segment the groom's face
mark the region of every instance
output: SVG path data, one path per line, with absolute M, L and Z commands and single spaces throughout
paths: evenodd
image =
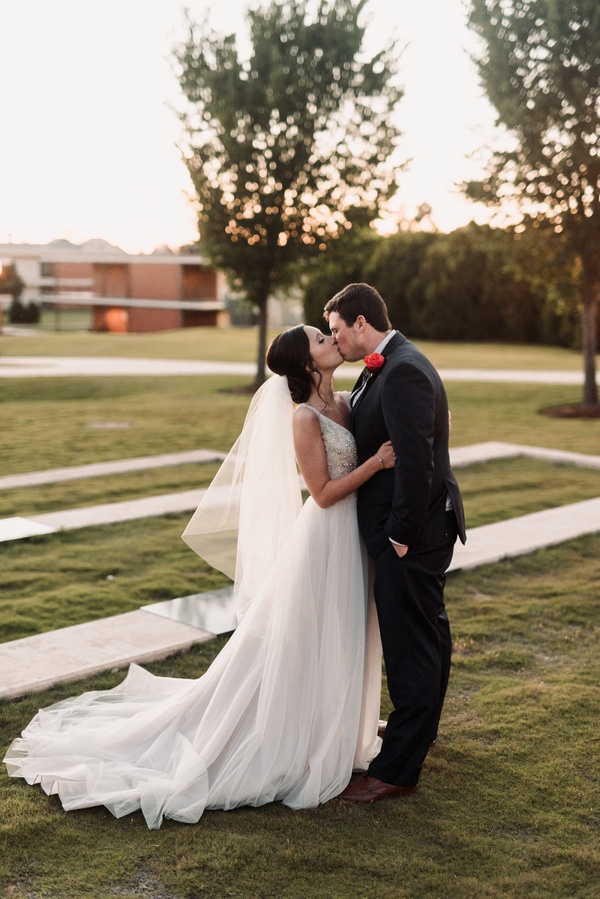
M 362 330 L 359 319 L 351 325 L 348 325 L 338 312 L 332 311 L 329 316 L 329 325 L 331 333 L 337 343 L 340 353 L 345 360 L 351 362 L 360 360 L 364 355 Z

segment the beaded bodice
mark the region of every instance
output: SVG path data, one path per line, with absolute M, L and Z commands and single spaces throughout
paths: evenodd
M 308 404 L 302 404 L 302 406 L 310 409 L 318 416 L 327 458 L 329 477 L 333 479 L 340 477 L 353 471 L 358 462 L 356 444 L 353 434 L 346 428 L 324 415 Z

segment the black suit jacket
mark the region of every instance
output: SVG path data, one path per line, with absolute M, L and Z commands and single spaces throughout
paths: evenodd
M 448 407 L 446 393 L 438 372 L 420 350 L 400 332 L 396 332 L 383 350 L 385 365 L 369 377 L 365 388 L 352 407 L 352 419 L 360 464 L 374 454 L 385 440 L 390 439 L 397 457 L 395 467 L 376 474 L 358 490 L 358 518 L 360 531 L 370 553 L 377 557 L 389 544 L 389 537 L 414 549 L 419 545 L 441 545 L 448 542 L 448 518 L 446 514 L 446 496 L 450 494 L 456 519 L 456 528 L 462 542 L 466 540 L 464 512 L 459 488 L 450 465 L 448 442 L 449 438 Z

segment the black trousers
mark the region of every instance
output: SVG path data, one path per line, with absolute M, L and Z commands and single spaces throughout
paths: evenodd
M 452 648 L 450 627 L 444 604 L 445 573 L 451 562 L 456 534 L 454 514 L 448 513 L 454 521 L 454 528 L 449 531 L 451 542 L 442 546 L 419 546 L 400 559 L 391 545 L 377 558 L 374 589 L 389 691 L 394 710 L 389 717 L 381 751 L 369 766 L 369 774 L 387 783 L 409 786 L 416 785 L 431 742 L 435 740 L 449 677 Z

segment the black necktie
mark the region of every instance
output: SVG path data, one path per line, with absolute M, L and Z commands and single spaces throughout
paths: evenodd
M 351 405 L 354 405 L 360 393 L 361 393 L 365 386 L 372 373 L 366 366 L 362 372 L 353 389 L 351 395 Z

